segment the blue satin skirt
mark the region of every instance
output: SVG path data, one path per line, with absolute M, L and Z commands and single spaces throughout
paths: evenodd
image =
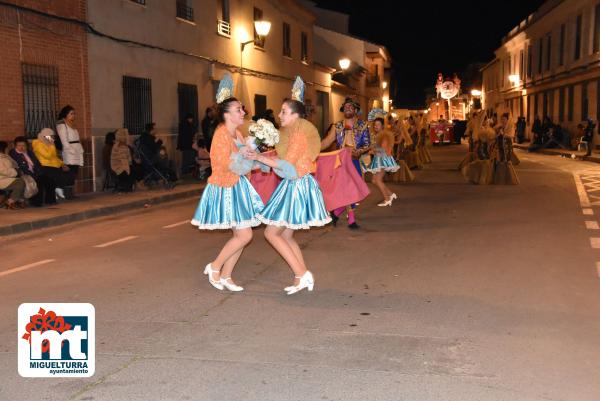
M 222 187 L 211 184 L 206 185 L 191 223 L 201 229 L 211 230 L 220 229 L 240 229 L 257 226 L 261 224 L 256 215 L 264 209 L 264 205 L 260 197 L 249 181 L 245 176 L 240 176 L 238 183 L 232 187 Z
M 369 166 L 365 168 L 365 172 L 377 173 L 382 170 L 386 172 L 396 172 L 400 167 L 392 156 L 382 156 L 374 155 Z
M 265 224 L 293 229 L 308 229 L 313 226 L 322 226 L 330 222 L 331 218 L 326 209 L 321 190 L 317 182 L 311 174 L 306 174 L 305 176 L 295 179 L 283 179 L 271 196 L 264 210 L 258 215 L 258 219 Z

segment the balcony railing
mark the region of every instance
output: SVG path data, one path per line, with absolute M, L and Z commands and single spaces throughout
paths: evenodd
M 218 34 L 228 37 L 232 36 L 231 35 L 231 30 L 230 23 L 226 21 L 220 20 L 218 20 L 217 26 L 217 30 Z
M 177 1 L 176 4 L 176 9 L 177 11 L 176 16 L 179 18 L 189 21 L 194 21 L 194 17 L 193 8 L 188 6 L 185 2 L 181 1 Z

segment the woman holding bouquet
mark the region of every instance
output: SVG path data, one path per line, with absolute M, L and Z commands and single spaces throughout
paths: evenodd
M 221 81 L 217 95 L 217 108 L 219 124 L 214 133 L 210 153 L 212 172 L 191 223 L 201 229 L 232 229 L 233 235 L 212 262 L 206 265 L 204 271 L 211 285 L 220 290 L 226 288 L 231 291 L 243 291 L 242 287 L 235 284 L 231 278 L 232 272 L 244 248 L 252 239 L 252 228 L 261 224 L 256 215 L 265 207 L 259 196 L 245 176 L 251 169 L 252 161 L 244 159 L 243 155 L 238 149 L 244 146 L 245 141 L 238 127 L 244 123 L 244 113 L 241 103 L 233 97 L 233 81 L 227 73 Z
M 320 151 L 320 137 L 315 126 L 305 119 L 305 108 L 303 102 L 304 84 L 298 76 L 292 91 L 292 98 L 284 101 L 279 116 L 282 128 L 279 142 L 276 146 L 278 159 L 254 153 L 250 157 L 272 168 L 283 179 L 271 197 L 266 207 L 257 217 L 268 226 L 265 230 L 265 237 L 286 261 L 294 273 L 295 277 L 293 285 L 284 289 L 289 296 L 305 288 L 312 292 L 314 285 L 314 277 L 307 268 L 299 246 L 293 236 L 295 230 L 324 225 L 332 221 L 325 207 L 322 194 L 318 184 L 311 174 L 316 159 Z

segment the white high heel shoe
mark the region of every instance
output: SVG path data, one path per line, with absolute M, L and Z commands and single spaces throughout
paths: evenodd
M 394 193 L 392 193 L 392 195 L 390 197 L 391 200 L 396 200 L 398 198 L 396 194 Z
M 293 285 L 291 286 L 286 287 L 285 286 L 284 291 L 286 291 L 286 292 L 291 290 L 295 288 L 295 286 Z M 303 277 L 301 276 L 294 276 L 295 278 L 300 279 Z
M 391 206 L 392 204 L 393 198 L 389 197 L 391 198 L 389 200 L 385 200 L 384 202 L 377 204 L 377 206 L 382 207 Z
M 302 289 L 307 288 L 308 291 L 313 291 L 314 287 L 314 278 L 311 272 L 307 270 L 301 278 L 300 276 L 300 280 L 299 284 L 291 287 L 286 287 L 291 289 L 287 290 L 286 291 L 287 295 L 291 295 L 302 290 Z
M 212 275 L 212 273 L 220 273 L 220 271 L 218 270 L 213 270 L 211 264 L 209 264 L 211 263 L 207 264 L 204 270 L 204 274 L 208 276 L 209 283 L 214 287 L 219 290 L 223 290 L 223 284 L 219 281 L 213 280 Z
M 239 292 L 244 290 L 244 288 L 233 283 L 231 279 L 231 277 L 225 278 L 221 277 L 220 280 L 220 284 L 230 291 L 235 292 Z

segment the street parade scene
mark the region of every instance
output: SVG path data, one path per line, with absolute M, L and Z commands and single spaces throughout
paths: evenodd
M 467 2 L 420 4 L 341 2 L 326 0 L 106 0 L 0 0 L 0 295 L 0 400 L 15 400 L 498 401 L 600 401 L 600 257 L 600 159 L 600 5 L 588 0 L 507 1 L 489 19 L 489 4 Z

